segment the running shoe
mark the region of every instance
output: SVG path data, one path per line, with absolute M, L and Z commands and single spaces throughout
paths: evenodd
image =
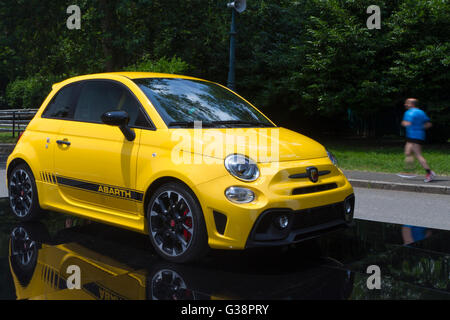
M 430 182 L 434 180 L 434 178 L 436 175 L 432 170 L 431 172 L 426 174 L 426 176 L 424 180 L 424 182 Z

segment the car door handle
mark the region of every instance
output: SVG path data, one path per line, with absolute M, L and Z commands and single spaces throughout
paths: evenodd
M 70 146 L 71 144 L 69 141 L 65 140 L 57 140 L 56 143 L 60 145 L 65 145 Z

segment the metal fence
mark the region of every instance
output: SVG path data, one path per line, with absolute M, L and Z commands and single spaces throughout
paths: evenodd
M 8 109 L 6 110 L 0 110 L 0 132 L 10 132 L 13 137 L 18 136 L 26 127 L 37 111 L 37 109 Z

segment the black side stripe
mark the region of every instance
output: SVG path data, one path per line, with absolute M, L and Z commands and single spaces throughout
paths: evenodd
M 83 285 L 83 289 L 89 294 L 95 298 L 101 300 L 111 299 L 112 300 L 127 300 L 126 298 L 111 290 L 101 285 L 96 282 L 90 282 Z
M 56 184 L 56 176 L 52 173 L 47 172 L 43 171 L 45 172 L 40 172 L 40 177 L 41 181 L 43 181 L 47 183 Z
M 141 192 L 129 189 L 113 186 L 78 180 L 60 176 L 56 176 L 56 180 L 58 184 L 79 189 L 93 192 L 104 195 L 110 196 L 127 200 L 132 200 L 140 202 L 143 200 L 143 193 Z

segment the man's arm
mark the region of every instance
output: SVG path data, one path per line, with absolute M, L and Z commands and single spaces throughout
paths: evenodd
M 429 121 L 424 124 L 424 129 L 428 129 L 432 127 L 432 123 Z
M 409 121 L 403 120 L 401 123 L 402 126 L 406 127 L 411 125 L 411 122 Z
M 401 124 L 403 127 L 407 127 L 411 125 L 413 119 L 410 111 L 408 111 L 404 114 Z

